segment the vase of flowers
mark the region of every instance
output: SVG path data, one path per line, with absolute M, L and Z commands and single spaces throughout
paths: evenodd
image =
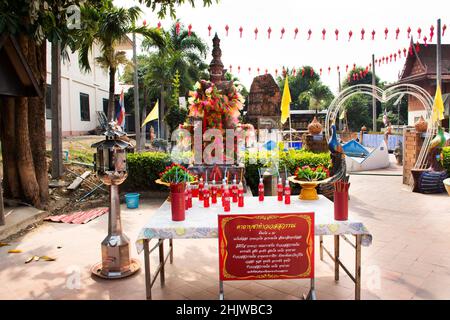
M 330 175 L 329 169 L 323 165 L 315 166 L 311 166 L 307 165 L 302 167 L 298 167 L 295 172 L 294 176 L 290 177 L 289 180 L 294 183 L 300 184 L 301 188 L 301 192 L 299 196 L 300 200 L 318 200 L 319 198 L 316 189 L 317 185 L 325 181 Z
M 183 166 L 177 164 L 173 164 L 167 167 L 164 171 L 160 173 L 160 178 L 156 182 L 170 187 L 170 198 L 172 218 L 173 221 L 185 221 L 185 193 L 186 183 L 189 182 L 191 183 L 195 181 L 195 177 Z

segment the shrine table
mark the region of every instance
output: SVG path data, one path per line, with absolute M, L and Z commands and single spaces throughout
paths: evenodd
M 372 236 L 362 222 L 352 220 L 351 211 L 347 221 L 334 221 L 334 203 L 319 194 L 319 200 L 311 201 L 300 200 L 295 196 L 291 196 L 291 205 L 286 205 L 275 197 L 266 197 L 263 203 L 259 202 L 258 197 L 245 197 L 245 207 L 240 208 L 233 202 L 230 212 L 224 212 L 220 200 L 209 208 L 204 208 L 202 203 L 197 198 L 193 198 L 193 207 L 186 212 L 186 220 L 178 222 L 172 221 L 170 202 L 166 201 L 161 206 L 151 217 L 141 230 L 136 243 L 138 253 L 144 252 L 145 268 L 146 298 L 151 300 L 151 289 L 159 274 L 162 288 L 165 282 L 165 265 L 168 259 L 173 263 L 173 239 L 191 239 L 218 238 L 218 214 L 262 214 L 315 212 L 315 236 L 319 236 L 320 252 L 320 259 L 323 260 L 324 251 L 334 261 L 335 271 L 335 281 L 339 281 L 339 275 L 340 267 L 345 271 L 355 284 L 355 299 L 359 300 L 361 292 L 361 246 L 370 246 L 372 242 Z M 339 258 L 340 244 L 341 237 L 355 249 L 355 273 L 351 273 Z M 150 253 L 159 248 L 159 264 L 153 277 L 150 268 Z M 334 256 L 323 246 L 323 236 L 334 236 Z M 169 240 L 169 254 L 164 255 L 164 240 Z M 154 239 L 158 241 L 151 250 L 149 244 Z M 354 243 L 346 236 L 355 236 Z

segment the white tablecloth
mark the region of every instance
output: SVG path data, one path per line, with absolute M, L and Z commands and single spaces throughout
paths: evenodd
M 291 205 L 285 205 L 284 202 L 279 202 L 276 197 L 265 197 L 264 202 L 260 203 L 257 197 L 245 197 L 245 207 L 239 208 L 236 203 L 231 203 L 231 212 L 224 212 L 220 197 L 217 204 L 211 204 L 210 208 L 204 208 L 203 203 L 196 198 L 193 198 L 193 207 L 186 211 L 186 220 L 179 222 L 172 221 L 170 202 L 166 201 L 163 204 L 144 226 L 141 230 L 136 242 L 138 253 L 143 252 L 143 239 L 185 239 L 218 238 L 218 214 L 262 214 L 315 212 L 315 235 L 339 235 L 343 234 L 350 235 L 362 235 L 362 245 L 367 246 L 371 245 L 372 240 L 372 236 L 362 222 L 357 221 L 353 221 L 350 212 L 348 221 L 338 221 L 334 220 L 334 203 L 319 194 L 319 200 L 311 201 L 298 200 L 298 196 L 291 196 Z

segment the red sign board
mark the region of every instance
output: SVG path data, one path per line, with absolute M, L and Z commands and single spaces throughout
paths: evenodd
M 220 280 L 250 280 L 314 278 L 314 213 L 290 213 L 288 214 L 263 214 L 241 215 L 219 215 L 219 248 L 220 270 Z

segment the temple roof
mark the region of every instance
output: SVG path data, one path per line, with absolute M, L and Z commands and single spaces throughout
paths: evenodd
M 426 46 L 423 44 L 419 44 L 418 51 L 416 49 L 416 44 L 412 45 L 413 55 L 408 54 L 402 71 L 399 76 L 399 83 L 407 82 L 411 83 L 428 79 L 436 79 L 436 44 L 429 44 Z M 442 80 L 450 81 L 450 45 L 442 45 Z

